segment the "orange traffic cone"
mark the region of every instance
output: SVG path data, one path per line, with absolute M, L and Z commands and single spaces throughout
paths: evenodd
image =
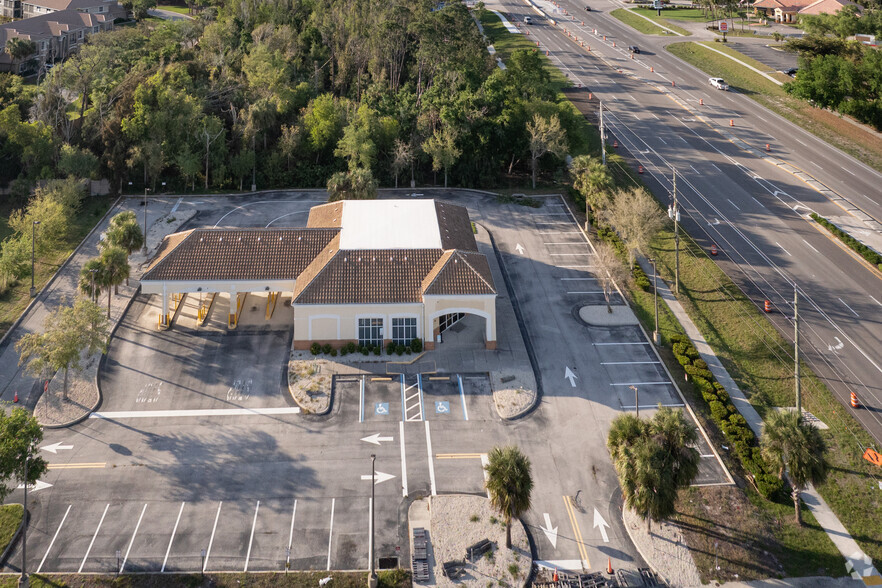
M 766 151 L 769 152 L 770 152 L 770 144 L 767 143 L 766 146 Z
M 639 174 L 643 174 L 644 173 L 644 169 L 642 165 L 638 165 L 638 172 Z
M 730 119 L 729 125 L 730 127 L 734 127 L 735 126 L 734 123 L 734 119 Z
M 853 392 L 851 392 L 850 397 L 850 401 L 852 408 L 859 408 L 859 403 L 856 394 Z
M 711 247 L 711 255 L 716 256 L 718 253 L 717 246 L 714 244 L 712 244 Z
M 672 88 L 673 87 L 675 87 L 675 83 L 673 80 L 671 83 Z
M 613 569 L 611 563 L 611 558 L 608 557 L 608 564 L 607 573 L 611 575 L 613 574 Z
M 654 73 L 654 67 L 651 66 L 650 68 L 650 72 L 653 73 Z
M 555 583 L 559 582 L 559 578 L 557 570 L 555 570 L 553 576 L 553 582 Z
M 618 148 L 618 144 L 617 140 L 614 140 L 613 146 L 614 148 Z
M 18 403 L 19 401 L 19 397 L 17 391 L 16 391 L 14 395 L 14 399 L 13 401 L 14 403 Z M 853 398 L 853 402 L 855 401 L 854 398 L 854 394 L 852 394 Z
M 700 99 L 699 102 L 700 105 L 703 105 L 703 99 Z
M 764 302 L 764 310 L 766 313 L 770 313 L 772 311 L 772 307 L 770 302 L 767 298 Z

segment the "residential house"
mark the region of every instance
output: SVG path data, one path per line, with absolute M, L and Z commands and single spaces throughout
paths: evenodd
M 835 14 L 847 6 L 857 6 L 860 13 L 860 6 L 850 0 L 760 0 L 752 4 L 756 14 L 763 14 L 768 18 L 780 23 L 795 23 L 801 15 Z

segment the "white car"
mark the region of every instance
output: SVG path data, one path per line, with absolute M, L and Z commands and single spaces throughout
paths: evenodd
M 721 90 L 728 90 L 729 88 L 728 84 L 721 78 L 709 78 L 709 84 L 714 87 Z
M 531 25 L 532 23 L 532 18 L 529 16 L 525 16 L 524 19 L 524 23 L 528 25 Z

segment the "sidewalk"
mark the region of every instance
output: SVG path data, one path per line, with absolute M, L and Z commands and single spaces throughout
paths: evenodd
M 714 376 L 726 389 L 734 404 L 758 437 L 762 436 L 762 419 L 724 367 L 682 306 L 675 297 L 669 285 L 663 280 L 659 279 L 659 294 L 680 323 Z M 847 571 L 856 579 L 863 579 L 866 585 L 882 585 L 882 578 L 879 573 L 873 566 L 872 561 L 861 549 L 814 487 L 810 486 L 802 492 L 802 498 L 826 533 L 846 560 Z M 648 262 L 641 258 L 640 263 L 643 270 L 649 275 L 652 269 Z

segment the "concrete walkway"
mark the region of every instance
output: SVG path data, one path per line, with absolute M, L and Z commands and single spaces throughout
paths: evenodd
M 758 438 L 762 435 L 762 419 L 724 367 L 682 306 L 677 300 L 668 284 L 660 278 L 659 283 L 659 293 L 679 322 L 714 376 L 726 389 L 734 404 Z M 802 498 L 822 528 L 846 560 L 847 571 L 852 577 L 863 580 L 868 585 L 882 585 L 882 578 L 873 565 L 871 558 L 864 553 L 835 514 L 814 487 L 810 486 L 802 492 Z M 648 276 L 653 269 L 645 259 L 640 259 L 641 266 Z

